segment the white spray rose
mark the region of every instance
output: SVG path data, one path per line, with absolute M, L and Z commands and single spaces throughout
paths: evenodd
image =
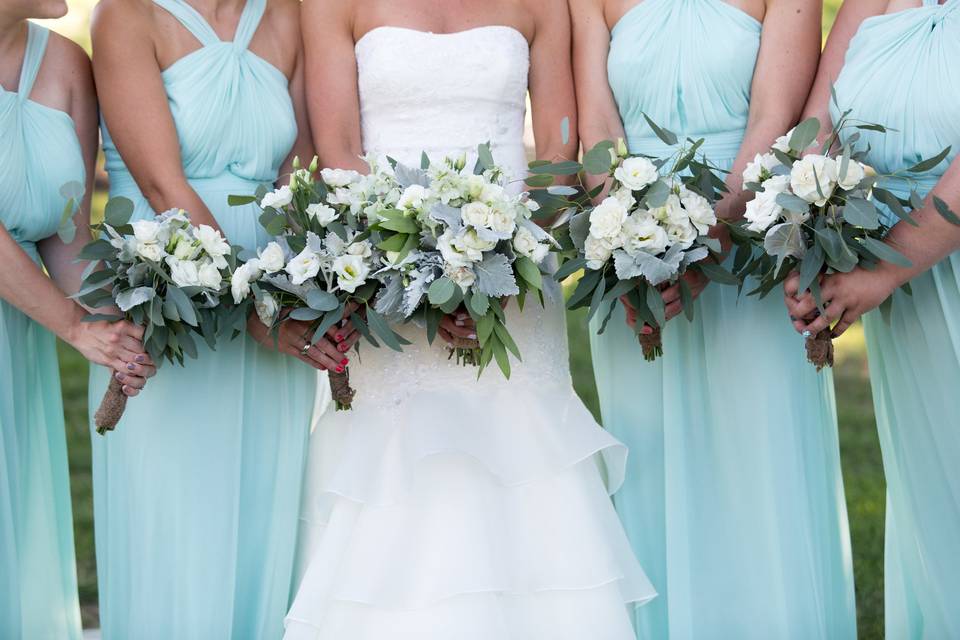
M 326 168 L 321 171 L 321 178 L 326 184 L 334 188 L 345 187 L 361 180 L 362 176 L 356 171 L 331 168 Z
M 787 192 L 790 186 L 790 175 L 777 175 L 766 180 L 762 183 L 763 191 L 767 193 L 772 193 L 777 194 Z
M 624 250 L 629 254 L 634 256 L 642 252 L 657 255 L 665 251 L 669 243 L 669 239 L 665 230 L 655 219 L 647 217 L 630 217 L 624 225 Z
M 488 228 L 490 224 L 491 211 L 489 206 L 482 202 L 472 202 L 464 205 L 461 209 L 461 218 L 463 223 L 478 228 Z
M 512 234 L 516 228 L 516 213 L 511 207 L 505 206 L 492 207 L 489 219 L 489 226 L 491 230 L 503 237 L 507 237 Z
M 437 246 L 445 262 L 455 267 L 462 267 L 469 266 L 472 262 L 466 254 L 455 245 L 455 237 L 451 230 L 447 229 L 437 240 Z
M 335 259 L 333 265 L 333 269 L 337 277 L 337 282 L 340 289 L 349 293 L 354 293 L 358 287 L 363 285 L 370 272 L 370 268 L 362 256 L 346 254 Z
M 610 239 L 599 239 L 591 235 L 586 238 L 584 246 L 584 256 L 587 262 L 586 266 L 590 269 L 597 270 L 602 268 L 612 255 L 613 250 L 618 247 Z
M 596 238 L 611 239 L 619 236 L 623 225 L 627 218 L 627 210 L 616 197 L 608 197 L 596 206 L 590 214 L 590 235 Z
M 431 196 L 430 190 L 427 188 L 418 184 L 413 184 L 406 188 L 401 195 L 397 205 L 398 209 L 418 210 L 422 208 L 424 204 Z
M 749 183 L 761 183 L 772 174 L 772 169 L 780 165 L 780 161 L 771 153 L 765 154 L 756 154 L 754 159 L 747 166 L 743 172 L 743 181 Z
M 335 209 L 326 204 L 320 203 L 313 203 L 307 206 L 306 211 L 308 216 L 318 222 L 321 226 L 325 227 L 332 222 L 337 219 L 338 215 Z
M 537 241 L 534 235 L 526 228 L 520 227 L 513 239 L 513 247 L 518 254 L 526 257 L 538 264 L 543 261 L 549 251 L 549 247 Z
M 753 200 L 749 201 L 746 206 L 744 217 L 750 224 L 746 227 L 750 230 L 756 232 L 761 232 L 765 231 L 776 222 L 778 221 L 783 212 L 782 207 L 776 203 L 776 199 L 777 193 L 772 191 L 765 191 L 756 194 Z
M 370 258 L 372 255 L 372 248 L 370 242 L 366 240 L 358 242 L 354 242 L 347 247 L 346 253 L 350 255 L 359 256 L 363 258 Z
M 258 280 L 262 274 L 258 259 L 253 259 L 241 265 L 234 271 L 231 281 L 231 291 L 233 299 L 236 304 L 240 304 L 250 293 L 250 286 L 251 282 Z
M 187 261 L 179 260 L 173 257 L 167 257 L 166 262 L 170 269 L 172 279 L 175 285 L 182 287 L 200 286 L 200 282 L 198 266 L 194 261 Z
M 626 187 L 632 191 L 637 191 L 657 181 L 659 177 L 657 169 L 653 162 L 646 158 L 642 157 L 630 157 L 625 159 L 619 167 L 614 171 L 614 178 Z
M 849 160 L 846 168 L 846 172 L 842 179 L 838 179 L 838 185 L 843 189 L 849 191 L 857 188 L 866 175 L 863 165 L 855 160 Z M 838 171 L 839 173 L 839 164 Z
M 465 266 L 457 266 L 450 263 L 445 263 L 444 268 L 444 275 L 460 287 L 462 291 L 466 292 L 476 281 L 476 275 L 472 268 Z
M 139 220 L 131 223 L 136 240 L 141 243 L 157 243 L 161 242 L 161 232 L 162 228 L 160 223 L 154 220 Z
M 698 230 L 689 222 L 679 225 L 671 225 L 667 227 L 666 231 L 670 245 L 679 244 L 683 249 L 687 249 L 695 242 L 699 235 Z
M 231 248 L 219 231 L 207 225 L 200 225 L 196 231 L 196 236 L 205 252 L 210 256 L 218 268 L 225 268 L 227 263 L 224 256 L 231 254 Z
M 636 205 L 636 201 L 631 190 L 624 187 L 622 187 L 609 193 L 610 195 L 618 200 L 623 207 L 628 211 Z
M 217 290 L 221 287 L 223 278 L 222 273 L 212 261 L 207 260 L 199 265 L 198 273 L 199 281 L 201 286 L 210 289 Z
M 475 229 L 467 229 L 452 241 L 455 247 L 472 262 L 480 262 L 483 258 L 483 252 L 492 250 L 496 245 L 496 241 L 485 240 L 479 237 Z
M 715 212 L 709 201 L 701 195 L 688 191 L 682 198 L 682 202 L 690 221 L 693 225 L 699 234 L 706 234 L 711 226 L 715 225 L 717 221 Z M 672 223 L 676 226 L 682 226 L 675 223 Z
M 290 276 L 291 282 L 295 285 L 301 285 L 307 280 L 316 276 L 319 272 L 321 264 L 320 257 L 308 248 L 305 248 L 302 252 L 295 257 L 286 265 L 285 270 Z
M 791 173 L 791 188 L 794 194 L 801 198 L 818 206 L 823 206 L 831 196 L 836 187 L 837 175 L 837 165 L 834 159 L 824 156 L 811 154 L 803 158 L 794 164 Z
M 775 149 L 784 153 L 790 153 L 789 141 L 795 129 L 792 129 L 785 134 L 785 135 L 778 137 L 772 146 Z
M 279 312 L 279 306 L 275 298 L 270 293 L 264 293 L 260 300 L 256 300 L 254 305 L 257 314 L 260 320 L 265 326 L 270 327 L 274 324 Z
M 261 207 L 264 208 L 270 207 L 278 209 L 288 206 L 292 201 L 293 197 L 293 193 L 289 186 L 285 185 L 272 192 L 265 194 L 261 202 Z
M 285 264 L 285 256 L 282 247 L 276 242 L 271 242 L 258 252 L 260 266 L 262 270 L 269 274 L 275 273 L 283 269 Z

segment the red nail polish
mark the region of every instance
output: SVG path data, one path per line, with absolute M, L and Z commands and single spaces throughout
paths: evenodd
M 338 345 L 338 350 L 341 352 L 345 352 L 349 350 L 349 345 L 345 344 L 342 344 Z
M 338 373 L 343 373 L 345 367 L 338 365 L 335 370 Z
M 349 359 L 345 358 L 339 363 L 344 366 L 345 366 L 349 363 Z
M 338 342 L 342 342 L 343 340 L 343 336 L 339 334 L 338 333 L 335 337 L 335 340 Z

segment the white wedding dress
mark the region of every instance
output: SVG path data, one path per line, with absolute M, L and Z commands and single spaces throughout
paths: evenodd
M 303 577 L 286 621 L 286 640 L 633 640 L 629 608 L 656 596 L 632 552 L 607 494 L 620 486 L 626 454 L 625 447 L 599 427 L 574 393 L 569 372 L 563 303 L 558 285 L 547 286 L 545 310 L 531 297 L 522 313 L 511 303 L 507 321 L 524 358 L 507 381 L 493 365 L 478 380 L 475 368 L 456 365 L 440 342 L 428 346 L 422 329 L 407 326 L 400 331 L 414 343 L 401 353 L 366 347 L 351 365 L 352 382 L 357 391 L 354 411 L 323 414 L 314 433 L 305 492 L 300 572 Z M 511 27 L 485 27 L 452 34 L 437 34 L 384 26 L 366 34 L 356 45 L 364 150 L 418 165 L 421 151 L 435 158 L 474 152 L 478 143 L 490 141 L 495 161 L 520 179 L 526 168 L 523 134 L 529 55 L 526 39 Z

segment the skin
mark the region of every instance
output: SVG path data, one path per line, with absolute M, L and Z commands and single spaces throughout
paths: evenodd
M 98 144 L 98 118 L 97 101 L 88 58 L 78 46 L 59 35 L 51 33 L 43 62 L 30 95 L 30 100 L 67 113 L 74 121 L 86 169 L 85 196 L 74 219 L 78 231 L 73 242 L 65 245 L 56 235 L 38 242 L 38 250 L 49 277 L 27 255 L 4 228 L 0 225 L 0 258 L 9 268 L 0 271 L 0 297 L 73 346 L 90 361 L 113 369 L 127 396 L 136 396 L 156 370 L 141 344 L 143 329 L 127 322 L 81 322 L 88 312 L 66 296 L 79 290 L 85 265 L 74 261 L 80 250 L 90 239 L 90 206 L 93 189 L 94 166 Z M 27 38 L 27 18 L 57 18 L 67 14 L 67 5 L 59 0 L 1 0 L 0 5 L 0 84 L 14 92 L 18 84 Z
M 553 160 L 577 157 L 578 143 L 574 135 L 564 144 L 561 133 L 561 122 L 568 117 L 571 129 L 576 132 L 576 105 L 570 56 L 570 27 L 567 8 L 563 0 L 361 0 L 347 3 L 340 0 L 305 0 L 303 4 L 303 30 L 305 38 L 308 107 L 316 150 L 323 166 L 346 168 L 367 172 L 370 168 L 359 158 L 363 153 L 354 45 L 362 36 L 377 27 L 392 26 L 439 33 L 452 33 L 489 25 L 512 26 L 525 36 L 530 46 L 529 88 L 537 158 Z M 461 312 L 447 316 L 441 323 L 439 334 L 450 343 L 456 338 L 476 339 L 475 328 L 468 314 Z M 318 32 L 324 32 L 324 39 L 309 36 Z
M 821 278 L 822 300 L 826 306 L 822 315 L 816 313 L 816 304 L 810 292 L 798 292 L 799 274 L 794 274 L 784 283 L 785 302 L 797 332 L 815 334 L 833 325 L 833 336 L 840 336 L 865 313 L 877 307 L 898 288 L 960 248 L 960 228 L 944 220 L 934 209 L 932 200 L 934 195 L 945 201 L 954 212 L 960 210 L 960 160 L 954 160 L 943 176 L 925 200 L 923 208 L 913 214 L 919 227 L 898 223 L 885 241 L 906 256 L 913 265 L 907 268 L 883 262 L 872 272 L 858 267 L 848 274 L 833 274 Z M 818 117 L 823 124 L 821 139 L 829 135 L 831 121 L 829 111 L 830 87 L 839 75 L 848 46 L 863 20 L 871 16 L 911 9 L 923 5 L 919 0 L 859 0 L 843 4 L 824 51 L 814 87 L 805 110 L 805 117 Z
M 717 217 L 731 222 L 742 217 L 750 193 L 743 190 L 742 171 L 755 155 L 767 151 L 774 140 L 798 121 L 802 104 L 814 79 L 820 46 L 822 2 L 818 0 L 735 0 L 728 3 L 762 22 L 761 44 L 752 83 L 750 110 L 745 136 L 726 183 L 729 191 L 717 205 Z M 581 116 L 579 132 L 585 149 L 602 141 L 625 138 L 624 129 L 607 77 L 607 64 L 611 29 L 626 13 L 639 4 L 636 0 L 570 0 L 574 37 L 574 66 L 578 104 Z M 667 320 L 683 311 L 679 284 L 663 290 Z M 683 276 L 695 299 L 709 283 L 699 272 L 689 272 Z M 718 224 L 710 234 L 729 245 L 723 226 Z M 624 301 L 627 312 L 627 324 L 634 328 L 637 319 L 634 310 Z M 652 331 L 648 326 L 640 330 L 646 334 Z
M 92 19 L 93 65 L 101 106 L 113 140 L 147 201 L 156 212 L 178 207 L 188 211 L 194 224 L 220 228 L 213 215 L 189 182 L 183 168 L 175 122 L 169 108 L 161 72 L 202 45 L 174 16 L 149 0 L 102 0 L 97 6 Z M 313 155 L 304 86 L 304 59 L 299 27 L 300 3 L 296 0 L 270 0 L 248 49 L 279 69 L 288 79 L 299 135 L 280 171 L 281 180 L 291 172 L 294 157 L 309 158 Z M 354 333 L 349 325 L 331 329 L 329 339 L 303 351 L 312 333 L 306 323 L 288 320 L 281 325 L 278 341 L 253 313 L 247 324 L 248 334 L 269 350 L 278 350 L 321 370 L 342 368 L 347 364 L 342 343 Z M 223 40 L 233 40 L 245 3 L 241 0 L 191 0 L 189 4 L 198 11 Z

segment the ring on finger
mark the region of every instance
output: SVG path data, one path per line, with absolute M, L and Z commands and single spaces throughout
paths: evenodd
M 301 355 L 306 356 L 310 350 L 312 346 L 312 345 L 309 341 L 304 344 L 304 345 L 300 351 Z

